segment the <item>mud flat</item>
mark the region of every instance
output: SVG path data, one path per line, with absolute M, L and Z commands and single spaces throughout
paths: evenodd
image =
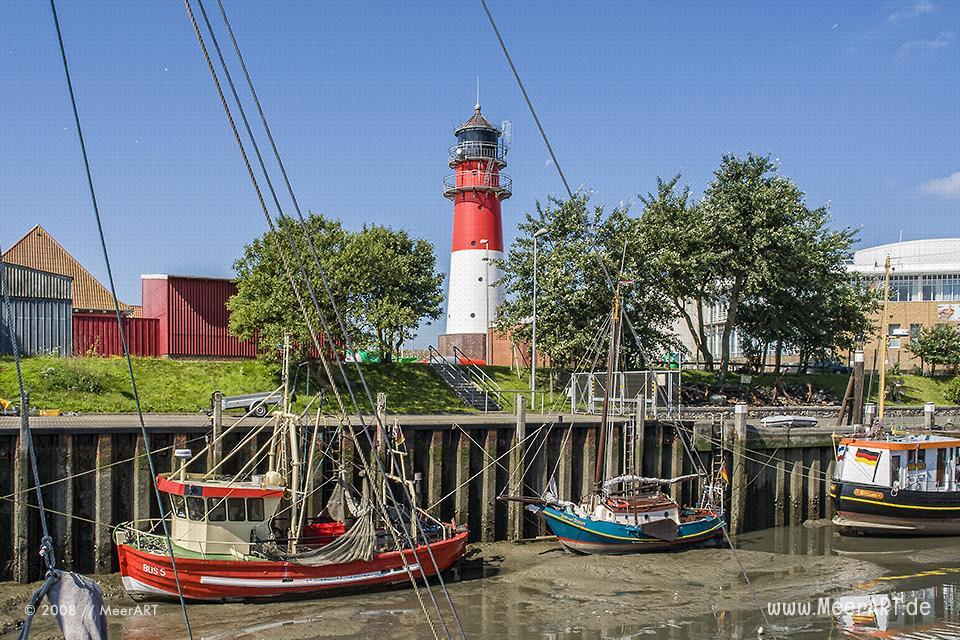
M 469 638 L 598 638 L 648 625 L 755 608 L 730 551 L 721 547 L 695 549 L 680 553 L 625 556 L 572 556 L 564 554 L 554 542 L 528 544 L 498 543 L 474 546 L 472 558 L 459 581 L 448 580 L 448 587 Z M 417 640 L 432 637 L 412 588 L 293 602 L 197 604 L 188 607 L 196 638 L 282 639 L 316 638 Z M 849 592 L 852 585 L 880 576 L 884 569 L 868 560 L 845 556 L 791 555 L 743 549 L 738 552 L 761 602 L 815 598 L 822 594 Z M 171 640 L 182 636 L 182 616 L 176 603 L 136 603 L 124 594 L 117 575 L 99 577 L 106 598 L 112 638 Z M 0 639 L 12 638 L 31 590 L 30 586 L 6 585 L 0 587 Z M 54 618 L 41 607 L 31 638 L 59 638 Z

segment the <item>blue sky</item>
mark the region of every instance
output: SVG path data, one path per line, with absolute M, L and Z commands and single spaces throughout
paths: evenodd
M 907 239 L 960 235 L 960 129 L 957 125 L 960 4 L 936 0 L 842 3 L 571 3 L 490 1 L 570 181 L 595 191 L 595 200 L 610 206 L 652 189 L 657 176 L 680 174 L 699 195 L 724 152 L 771 154 L 806 193 L 811 207 L 830 202 L 836 225 L 862 227 L 863 245 Z M 506 241 L 538 198 L 561 192 L 561 184 L 477 2 L 381 3 L 225 1 L 302 205 L 358 227 L 367 221 L 404 228 L 435 243 L 441 269 L 447 270 L 452 208 L 440 193 L 453 126 L 470 116 L 479 74 L 484 112 L 492 121 L 513 121 L 513 143 L 506 172 L 514 178 L 514 196 L 503 205 Z M 141 272 L 228 275 L 243 246 L 265 226 L 181 2 L 58 2 L 121 299 L 139 302 Z M 104 274 L 48 7 L 40 1 L 7 4 L 0 30 L 0 123 L 0 242 L 5 248 L 36 222 L 42 224 L 99 277 Z M 425 328 L 415 346 L 422 346 L 443 327 Z

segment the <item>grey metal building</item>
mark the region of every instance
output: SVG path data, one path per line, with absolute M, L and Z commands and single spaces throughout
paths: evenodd
M 12 322 L 12 329 L 23 355 L 53 355 L 68 356 L 73 354 L 73 318 L 72 277 L 61 275 L 13 264 L 3 263 L 4 277 L 9 292 L 11 307 L 7 309 L 0 290 L 0 354 L 12 354 L 12 346 L 7 325 L 8 317 Z

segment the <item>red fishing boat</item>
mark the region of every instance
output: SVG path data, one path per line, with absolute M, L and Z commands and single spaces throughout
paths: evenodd
M 123 584 L 128 593 L 139 598 L 178 597 L 178 589 L 190 600 L 219 601 L 304 595 L 410 582 L 447 570 L 466 554 L 467 528 L 438 521 L 416 505 L 416 485 L 407 478 L 403 437 L 398 428 L 378 427 L 372 455 L 359 451 L 357 430 L 347 423 L 321 436 L 319 415 L 312 427 L 305 420 L 306 413 L 292 414 L 287 393 L 273 420 L 249 431 L 234 449 L 205 473 L 188 473 L 191 463 L 206 456 L 179 448 L 174 455 L 181 460 L 180 470 L 157 477 L 157 487 L 169 505 L 168 519 L 123 523 L 114 532 Z M 218 473 L 227 461 L 239 457 L 261 432 L 273 426 L 269 439 L 253 456 L 241 461 L 242 470 L 229 476 Z M 323 489 L 333 487 L 324 507 L 310 516 L 310 506 Z M 243 417 L 199 452 L 205 453 L 237 429 Z M 330 478 L 322 481 L 314 471 L 325 467 L 324 458 L 336 464 Z M 361 467 L 359 486 L 352 486 L 345 470 L 354 464 Z M 334 446 L 354 448 L 348 458 Z

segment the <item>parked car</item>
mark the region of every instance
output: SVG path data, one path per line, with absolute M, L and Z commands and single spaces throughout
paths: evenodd
M 808 372 L 814 373 L 850 374 L 852 371 L 852 367 L 845 365 L 838 361 L 834 360 L 829 360 L 825 361 L 820 361 L 812 363 L 808 368 Z

